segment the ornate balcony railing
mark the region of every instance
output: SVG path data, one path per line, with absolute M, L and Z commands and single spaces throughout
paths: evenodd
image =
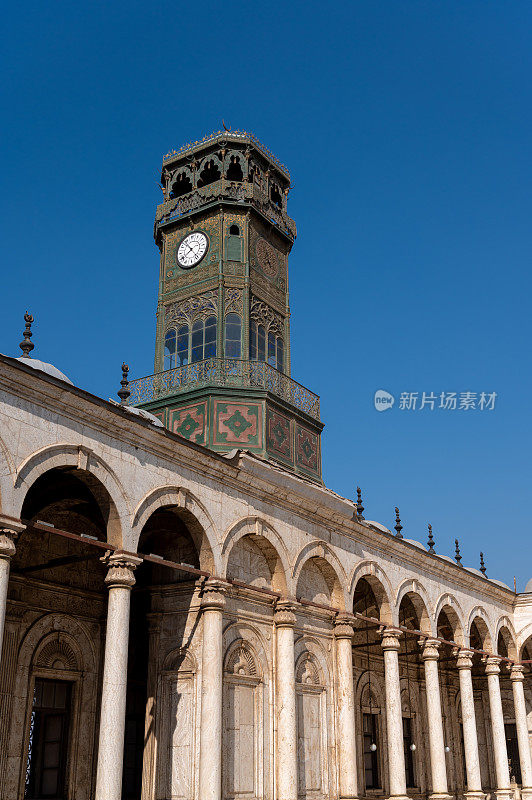
M 204 187 L 197 188 L 179 198 L 169 199 L 165 201 L 157 207 L 155 222 L 157 226 L 171 222 L 196 209 L 207 203 L 221 199 L 227 199 L 238 202 L 246 202 L 252 204 L 282 230 L 289 234 L 293 239 L 297 234 L 296 224 L 288 215 L 285 210 L 276 206 L 259 187 L 250 183 L 230 181 L 222 178 Z
M 315 419 L 320 421 L 320 397 L 265 362 L 251 361 L 236 359 L 211 358 L 133 380 L 128 384 L 131 392 L 130 403 L 136 405 L 158 400 L 182 391 L 198 388 L 222 386 L 227 387 L 264 389 Z

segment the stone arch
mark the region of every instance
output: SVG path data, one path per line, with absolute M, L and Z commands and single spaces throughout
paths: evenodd
M 252 646 L 244 639 L 240 639 L 232 642 L 227 649 L 224 661 L 224 672 L 231 675 L 238 675 L 247 677 L 260 678 L 260 661 L 256 658 Z
M 96 653 L 92 642 L 93 638 L 80 621 L 69 615 L 61 613 L 50 613 L 42 616 L 33 623 L 26 633 L 19 647 L 18 664 L 20 668 L 29 668 L 35 658 L 39 656 L 50 641 L 64 641 L 75 653 L 78 667 L 84 671 L 96 671 Z
M 508 616 L 502 616 L 497 623 L 495 637 L 496 649 L 499 654 L 499 646 L 500 636 L 504 644 L 504 648 L 507 652 L 507 657 L 511 659 L 517 659 L 517 651 L 515 631 L 512 622 Z
M 437 603 L 434 615 L 436 635 L 438 631 L 438 623 L 441 612 L 444 612 L 453 631 L 453 641 L 460 646 L 465 646 L 465 624 L 463 611 L 460 605 L 454 596 L 448 593 L 441 595 Z
M 170 672 L 197 673 L 197 662 L 195 657 L 190 648 L 179 647 L 169 652 L 163 661 L 162 672 Z
M 224 646 L 224 663 L 226 663 L 229 655 L 235 647 L 237 650 L 239 646 L 244 646 L 249 649 L 255 661 L 257 668 L 257 675 L 267 683 L 271 666 L 269 656 L 269 650 L 265 645 L 261 632 L 254 626 L 246 622 L 237 621 L 229 624 L 224 630 L 223 636 Z
M 220 566 L 220 549 L 214 523 L 210 515 L 202 503 L 186 488 L 175 486 L 161 486 L 147 493 L 137 506 L 133 514 L 132 535 L 133 550 L 137 552 L 140 536 L 145 525 L 156 510 L 166 508 L 176 508 L 180 517 L 186 525 L 198 551 L 201 568 L 212 573 L 218 573 Z
M 327 686 L 330 684 L 331 670 L 329 659 L 321 641 L 315 637 L 303 635 L 295 640 L 295 661 L 296 677 L 298 673 L 298 664 L 302 664 L 306 657 L 311 660 L 316 670 L 320 685 Z
M 435 631 L 434 617 L 430 612 L 430 603 L 427 592 L 423 586 L 416 578 L 403 581 L 397 591 L 394 615 L 395 624 L 400 624 L 400 611 L 402 602 L 406 597 L 412 602 L 419 621 L 420 629 L 423 633 L 434 635 Z
M 380 566 L 376 562 L 369 560 L 365 560 L 358 564 L 352 575 L 349 594 L 351 599 L 350 602 L 354 603 L 356 588 L 361 578 L 364 578 L 370 586 L 376 598 L 379 614 L 379 620 L 386 625 L 392 625 L 393 621 L 392 602 L 393 592 L 391 584 L 387 576 Z
M 246 537 L 250 537 L 250 541 L 258 548 L 268 566 L 270 574 L 270 587 L 284 595 L 292 593 L 289 584 L 290 568 L 287 550 L 283 540 L 271 525 L 259 517 L 247 517 L 234 524 L 226 533 L 223 538 L 221 559 L 222 563 L 221 574 L 225 577 L 230 577 L 228 570 L 231 571 L 231 559 L 239 542 Z
M 480 606 L 476 606 L 470 613 L 467 625 L 467 640 L 470 647 L 471 647 L 471 630 L 474 623 L 481 639 L 482 646 L 481 649 L 493 652 L 493 638 L 490 632 L 490 623 L 488 615 L 484 608 Z
M 527 657 L 532 657 L 532 622 L 520 632 L 519 639 L 519 659 L 522 660 Z
M 105 488 L 110 500 L 110 514 L 108 522 L 108 540 L 118 547 L 124 547 L 129 530 L 129 521 L 131 517 L 129 501 L 122 485 L 113 469 L 97 454 L 87 446 L 68 443 L 59 443 L 42 448 L 25 459 L 17 468 L 14 478 L 14 516 L 19 517 L 27 493 L 39 477 L 56 468 L 65 467 L 72 467 L 95 478 Z
M 346 609 L 345 587 L 347 586 L 347 577 L 344 569 L 336 554 L 329 545 L 321 540 L 307 544 L 301 551 L 296 559 L 292 574 L 292 583 L 296 588 L 296 596 L 298 591 L 300 579 L 305 569 L 312 562 L 315 567 L 320 570 L 327 585 L 329 598 L 327 604 L 335 606 L 342 610 Z
M 49 669 L 58 669 L 72 671 L 78 671 L 82 669 L 83 659 L 82 654 L 75 639 L 68 634 L 60 632 L 50 633 L 39 645 L 32 660 L 33 666 Z
M 74 682 L 77 688 L 72 707 L 72 741 L 84 738 L 84 759 L 77 758 L 78 748 L 74 746 L 68 768 L 69 786 L 80 786 L 79 796 L 83 800 L 87 800 L 91 783 L 91 770 L 95 716 L 97 704 L 97 667 L 99 655 L 96 649 L 100 641 L 100 625 L 87 626 L 71 616 L 63 613 L 47 613 L 34 621 L 23 637 L 17 653 L 17 667 L 13 697 L 12 720 L 18 720 L 11 727 L 8 749 L 8 756 L 12 766 L 5 782 L 6 796 L 23 796 L 26 763 L 24 757 L 28 750 L 29 724 L 31 709 L 32 675 L 50 669 L 59 669 L 58 674 Z M 58 661 L 62 658 L 64 667 L 54 661 L 54 650 Z M 74 671 L 68 668 L 75 665 Z
M 358 678 L 355 689 L 355 708 L 360 708 L 365 705 L 369 705 L 369 692 L 371 686 L 371 703 L 375 708 L 384 711 L 385 707 L 385 691 L 381 676 L 372 669 L 371 672 L 371 680 L 367 669 L 365 669 Z

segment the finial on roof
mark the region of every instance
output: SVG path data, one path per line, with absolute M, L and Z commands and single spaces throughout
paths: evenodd
M 485 577 L 487 577 L 487 572 L 484 560 L 484 556 L 483 552 L 480 552 L 480 570 Z
M 364 520 L 363 511 L 364 513 L 364 507 L 362 503 L 362 498 L 361 491 L 360 487 L 357 487 L 357 502 L 356 504 L 357 516 L 359 520 Z
M 455 538 L 455 559 L 456 563 L 460 566 L 464 566 L 461 563 L 462 558 L 460 553 L 459 540 Z
M 427 543 L 428 547 L 428 552 L 435 555 L 435 551 L 434 546 L 435 542 L 432 531 L 432 525 L 428 523 L 428 527 L 429 535 Z
M 31 341 L 32 333 L 31 326 L 34 321 L 34 317 L 28 312 L 24 313 L 25 329 L 23 335 L 24 339 L 19 346 L 23 353 L 23 358 L 31 358 L 30 352 L 34 349 L 34 345 Z
M 231 132 L 231 127 L 228 128 L 225 124 L 224 120 L 222 118 L 222 125 L 225 131 L 230 132 Z
M 124 361 L 122 364 L 122 372 L 121 389 L 117 393 L 121 400 L 121 405 L 126 405 L 129 397 L 131 393 L 128 388 L 129 384 L 128 378 L 129 366 Z
M 403 528 L 399 515 L 399 508 L 395 506 L 395 509 L 396 523 L 394 527 L 396 531 L 396 534 L 397 538 L 403 538 L 402 534 L 401 532 Z

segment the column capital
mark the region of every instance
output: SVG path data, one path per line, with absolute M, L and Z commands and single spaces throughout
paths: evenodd
M 18 532 L 12 530 L 4 527 L 0 527 L 0 558 L 9 559 L 15 555 L 16 549 L 15 543 L 18 536 Z
M 499 675 L 500 669 L 501 659 L 496 656 L 489 656 L 486 661 L 485 671 L 487 675 Z
M 296 622 L 296 617 L 294 611 L 294 607 L 292 603 L 286 600 L 281 600 L 276 603 L 274 614 L 274 622 L 277 627 L 294 627 Z
M 226 584 L 219 580 L 213 579 L 209 579 L 204 583 L 201 599 L 201 604 L 202 610 L 217 610 L 222 611 L 225 605 L 225 596 L 228 588 Z
M 381 645 L 383 650 L 391 650 L 400 651 L 400 643 L 399 639 L 403 632 L 399 628 L 389 627 L 383 630 L 380 635 L 382 639 Z
M 138 565 L 142 563 L 142 559 L 131 553 L 127 553 L 123 551 L 109 551 L 100 559 L 108 569 L 105 582 L 109 589 L 114 588 L 121 588 L 132 589 L 135 583 L 134 571 Z
M 334 635 L 336 639 L 347 639 L 352 640 L 354 632 L 353 633 L 352 619 L 349 615 L 340 613 L 338 613 L 334 621 Z
M 421 654 L 422 661 L 437 661 L 439 657 L 439 648 L 441 647 L 441 643 L 438 639 L 428 638 L 426 639 L 422 638 L 419 641 L 419 645 L 422 651 Z
M 524 673 L 525 669 L 524 665 L 520 664 L 512 664 L 510 670 L 510 680 L 513 682 L 524 682 Z
M 469 650 L 463 649 L 459 649 L 457 653 L 457 666 L 458 670 L 467 670 L 471 671 L 473 664 L 473 652 Z

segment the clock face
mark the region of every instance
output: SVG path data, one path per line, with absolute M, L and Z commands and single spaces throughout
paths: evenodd
M 185 236 L 178 246 L 177 255 L 177 263 L 184 269 L 188 269 L 193 267 L 201 261 L 207 252 L 208 246 L 208 238 L 203 232 L 194 232 Z

